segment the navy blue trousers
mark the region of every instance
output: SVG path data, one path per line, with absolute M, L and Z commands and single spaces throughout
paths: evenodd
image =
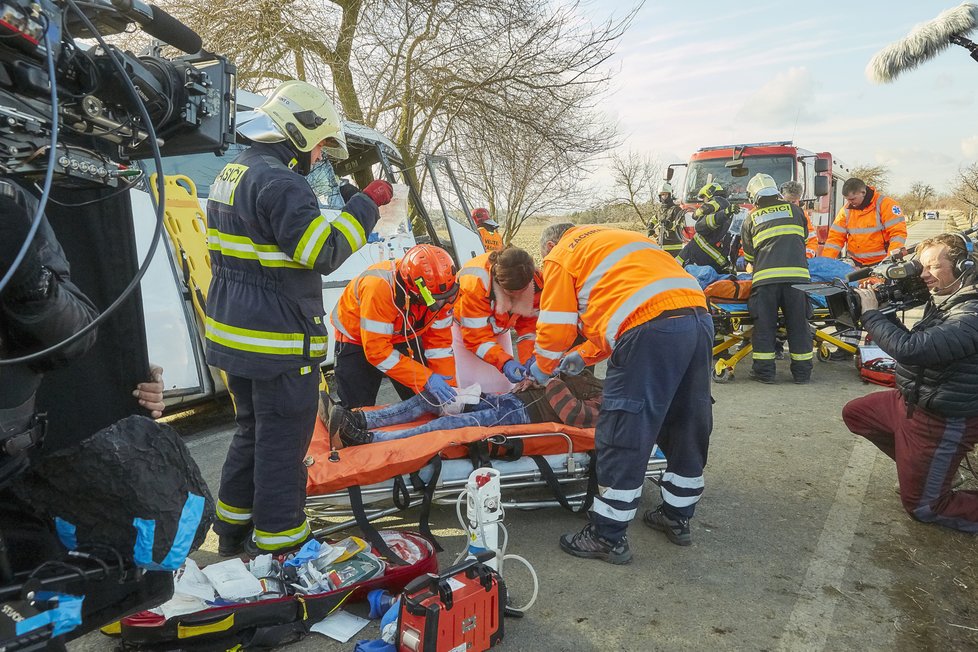
M 608 364 L 601 409 L 596 429 L 597 477 L 599 488 L 592 507 L 591 519 L 599 534 L 610 540 L 620 539 L 635 516 L 644 481 L 644 476 L 653 447 L 657 442 L 667 459 L 667 467 L 661 483 L 662 500 L 668 513 L 674 517 L 691 517 L 704 488 L 703 474 L 712 427 L 711 370 L 714 331 L 712 320 L 707 312 L 697 309 L 695 314 L 655 319 L 626 331 L 616 343 Z
M 222 471 L 217 508 L 218 518 L 213 529 L 220 535 L 238 535 L 254 526 L 259 547 L 270 550 L 287 547 L 303 540 L 310 533 L 304 510 L 307 472 L 303 462 L 312 436 L 317 414 L 319 374 L 315 366 L 304 375 L 297 370 L 265 380 L 255 380 L 227 374 L 227 384 L 235 403 L 235 417 L 238 428 L 231 442 Z

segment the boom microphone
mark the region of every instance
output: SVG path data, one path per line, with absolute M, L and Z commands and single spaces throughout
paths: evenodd
M 906 38 L 889 45 L 877 53 L 866 67 L 866 74 L 869 79 L 877 83 L 886 83 L 892 81 L 901 72 L 913 69 L 923 62 L 935 56 L 952 44 L 962 45 L 972 51 L 972 58 L 978 59 L 978 47 L 963 36 L 978 26 L 978 8 L 975 4 L 966 2 L 955 8 L 943 12 L 934 20 L 915 26 Z
M 153 5 L 147 4 L 139 0 L 111 0 L 111 4 L 124 16 L 139 24 L 143 31 L 152 36 L 189 54 L 194 54 L 202 50 L 202 39 L 198 34 L 168 13 Z
M 858 281 L 870 277 L 873 272 L 873 268 L 869 267 L 865 267 L 856 269 L 846 274 L 846 281 L 851 282 Z

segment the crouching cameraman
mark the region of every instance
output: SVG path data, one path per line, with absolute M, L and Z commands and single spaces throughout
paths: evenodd
M 896 361 L 897 389 L 872 394 L 849 402 L 843 409 L 843 418 L 849 430 L 868 439 L 896 462 L 901 497 L 905 510 L 915 519 L 967 532 L 978 533 L 978 492 L 951 490 L 960 462 L 978 440 L 978 278 L 968 241 L 961 235 L 951 233 L 924 240 L 916 250 L 923 269 L 921 277 L 931 294 L 922 320 L 909 330 L 880 311 L 873 290 L 857 289 L 863 310 L 861 322 L 876 344 Z
M 43 436 L 44 420 L 35 413 L 35 397 L 44 372 L 63 365 L 85 353 L 95 341 L 95 330 L 38 362 L 0 366 L 0 531 L 7 540 L 8 553 L 14 571 L 30 568 L 54 556 L 58 543 L 47 525 L 34 517 L 32 508 L 23 504 L 5 488 L 28 466 L 28 458 Z M 24 258 L 0 293 L 0 358 L 14 358 L 47 348 L 78 332 L 96 317 L 97 311 L 87 297 L 70 282 L 67 260 L 47 221 L 42 217 L 42 222 Z M 9 271 L 28 235 L 37 206 L 37 200 L 11 181 L 0 179 L 0 278 Z

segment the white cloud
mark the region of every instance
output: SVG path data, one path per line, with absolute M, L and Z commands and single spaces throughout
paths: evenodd
M 799 121 L 810 123 L 819 120 L 819 115 L 812 108 L 816 85 L 813 76 L 807 67 L 792 67 L 785 73 L 780 73 L 764 85 L 745 102 L 740 111 L 740 118 L 763 124 L 768 127 L 791 127 Z
M 960 144 L 963 155 L 970 159 L 978 159 L 978 136 L 973 136 L 962 140 Z

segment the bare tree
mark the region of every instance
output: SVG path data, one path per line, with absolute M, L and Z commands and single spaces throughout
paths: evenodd
M 978 163 L 974 163 L 959 170 L 956 184 L 954 189 L 953 194 L 964 210 L 970 212 L 974 209 L 978 209 Z
M 854 166 L 851 171 L 851 177 L 858 178 L 865 182 L 868 185 L 873 187 L 882 192 L 887 186 L 889 181 L 890 171 L 887 166 L 878 164 L 876 165 L 863 164 Z
M 933 186 L 917 181 L 912 184 L 909 192 L 904 195 L 900 198 L 900 206 L 912 217 L 927 207 L 930 201 L 936 197 L 936 191 Z
M 651 203 L 656 195 L 656 182 L 661 177 L 662 163 L 652 157 L 629 150 L 626 154 L 616 153 L 612 156 L 611 165 L 615 190 L 624 193 L 613 201 L 627 205 L 635 214 L 643 225 L 647 226 L 652 212 Z

